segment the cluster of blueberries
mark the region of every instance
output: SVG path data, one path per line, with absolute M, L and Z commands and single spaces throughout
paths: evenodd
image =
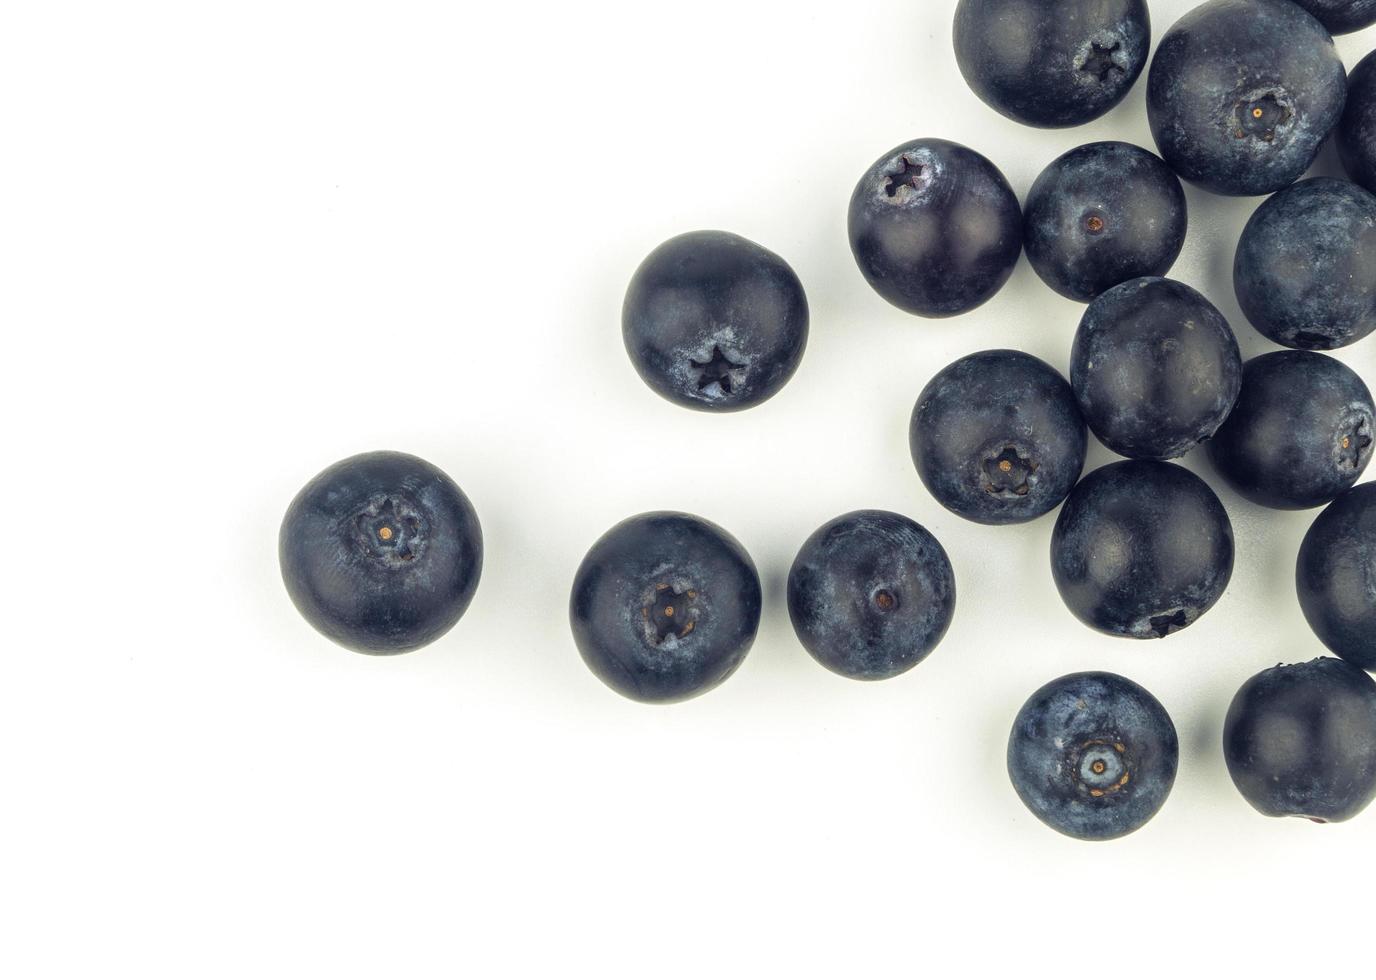
M 1372 457 L 1376 406 L 1364 382 L 1344 364 L 1317 351 L 1350 345 L 1376 329 L 1376 51 L 1348 78 L 1329 34 L 1376 24 L 1376 0 L 1207 0 L 1169 29 L 1152 60 L 1146 99 L 1159 155 L 1118 141 L 1079 146 L 1047 166 L 1023 206 L 988 158 L 943 139 L 916 139 L 885 154 L 861 177 L 849 203 L 849 241 L 862 274 L 885 300 L 922 317 L 955 316 L 980 306 L 1005 284 L 1024 248 L 1040 278 L 1059 293 L 1088 304 L 1071 347 L 1069 380 L 1043 361 L 1015 349 L 975 352 L 940 371 L 920 394 L 910 422 L 911 457 L 928 492 L 955 515 L 990 526 L 1031 521 L 1060 506 L 1050 549 L 1053 579 L 1068 608 L 1088 626 L 1115 637 L 1159 639 L 1189 627 L 1220 598 L 1232 573 L 1235 543 L 1227 512 L 1205 481 L 1171 462 L 1204 442 L 1219 474 L 1245 498 L 1271 508 L 1322 507 L 1299 552 L 1296 583 L 1304 616 L 1335 657 L 1265 670 L 1241 687 L 1225 719 L 1225 759 L 1238 790 L 1260 812 L 1329 822 L 1351 818 L 1376 797 L 1376 631 L 1376 485 L 1354 486 Z M 291 503 L 280 532 L 280 564 L 290 597 L 307 620 L 332 640 L 368 654 L 402 653 L 436 640 L 460 619 L 477 589 L 483 554 L 478 516 L 458 485 L 430 463 L 397 452 L 375 452 L 347 459 L 318 474 Z M 590 670 L 617 692 L 642 702 L 678 702 L 714 688 L 739 666 L 755 639 L 763 605 L 759 575 L 742 545 L 721 527 L 689 514 L 656 511 L 622 521 L 594 544 L 575 575 L 569 609 L 574 640 Z M 716 231 L 683 234 L 654 249 L 633 276 L 623 307 L 623 337 L 634 367 L 649 386 L 673 403 L 708 411 L 744 410 L 771 397 L 793 376 L 806 347 L 809 311 L 801 282 L 783 259 L 744 238 Z M 1137 829 L 1162 807 L 1177 773 L 1178 737 L 1165 709 L 1147 690 L 1116 674 L 1089 671 L 1056 679 L 1032 695 L 1016 718 L 1008 748 L 1008 773 L 1025 804 L 1052 828 L 1081 839 L 1112 839 Z M 829 521 L 804 543 L 788 575 L 787 606 L 800 641 L 821 664 L 847 677 L 877 681 L 910 670 L 939 644 L 953 617 L 957 589 L 947 555 L 933 534 L 901 514 L 860 510 Z M 958 64 L 973 91 L 998 112 L 1028 125 L 1065 128 L 1098 117 L 1122 100 L 1146 65 L 1151 33 L 1146 0 L 960 0 L 953 30 Z M 1188 220 L 1180 176 L 1221 195 L 1272 195 L 1249 220 L 1236 253 L 1234 281 L 1241 307 L 1258 331 L 1287 348 L 1243 363 L 1228 321 L 1201 293 L 1165 277 L 1182 248 Z M 1298 181 L 1333 132 L 1351 178 Z M 1089 430 L 1125 460 L 1082 475 Z

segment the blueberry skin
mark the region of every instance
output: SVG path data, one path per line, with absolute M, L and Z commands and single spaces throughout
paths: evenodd
M 445 634 L 463 616 L 476 590 L 482 569 L 483 547 L 479 518 L 467 497 L 445 473 L 420 458 L 396 452 L 370 452 L 339 461 L 312 479 L 290 503 L 279 532 L 279 562 L 287 592 L 302 616 L 324 636 L 353 651 L 376 655 L 399 654 L 425 646 Z
M 968 85 L 981 100 L 1004 116 L 1031 126 L 1050 128 L 1077 126 L 1104 115 L 1124 98 L 1146 65 L 1152 31 L 1146 0 L 960 0 L 955 16 L 953 38 L 958 66 Z
M 972 310 L 990 299 L 1010 278 L 1022 248 L 1022 218 L 1018 200 L 1002 173 L 984 156 L 964 146 L 940 139 L 920 139 L 899 146 L 874 163 L 857 184 L 849 205 L 848 228 L 852 252 L 866 280 L 885 300 L 908 312 L 930 318 L 949 317 Z
M 1360 62 L 1350 75 L 1347 103 L 1337 133 L 1336 142 L 1344 168 L 1353 181 L 1376 194 L 1376 51 L 1372 51 Z
M 1296 586 L 1302 612 L 1312 629 L 1330 651 L 1361 668 L 1376 671 L 1376 484 L 1364 483 L 1345 492 L 1317 517 L 1302 542 L 1296 565 Z
M 1341 822 L 1358 815 L 1376 796 L 1376 681 L 1353 665 L 1333 658 L 1319 658 L 1307 663 L 1272 667 L 1250 678 L 1235 695 L 1225 719 L 1223 739 L 1224 757 L 1233 782 L 1247 802 L 1267 817 L 1298 816 L 1320 823 Z
M 1198 292 L 1182 283 L 1162 278 L 1141 278 L 1112 288 L 1091 303 L 1082 318 L 1072 346 L 1070 381 L 1088 426 L 1103 443 L 1119 455 L 1139 459 L 1169 459 L 1179 457 L 1213 435 L 1226 418 L 1238 396 L 1241 384 L 1241 357 L 1234 334 L 1222 314 Z
M 1233 277 L 1236 295 L 1245 314 L 1260 333 L 1282 346 L 1310 350 L 1328 350 L 1350 345 L 1376 330 L 1376 196 L 1345 180 L 1314 178 L 1297 183 L 1273 195 L 1256 210 L 1245 227 L 1236 252 Z
M 1111 672 L 1085 672 L 1066 675 L 1045 685 L 1029 698 L 1017 715 L 1008 743 L 1007 762 L 1010 779 L 1020 798 L 1032 813 L 1053 829 L 1078 840 L 1099 841 L 1122 837 L 1142 827 L 1162 808 L 1173 786 L 1178 766 L 1179 747 L 1177 734 L 1169 715 L 1157 699 L 1135 682 Z
M 789 572 L 787 590 L 789 612 L 796 633 L 806 649 L 820 664 L 843 676 L 859 680 L 882 680 L 902 674 L 924 659 L 944 637 L 954 613 L 956 597 L 955 580 L 946 551 L 929 531 L 903 515 L 877 510 L 862 510 L 843 515 L 822 526 L 804 543 Z
M 1056 370 L 1028 353 L 1012 350 L 990 350 L 969 355 L 944 368 L 923 389 L 913 411 L 910 426 L 910 447 L 915 466 L 926 488 L 942 506 L 962 517 L 983 524 L 998 525 L 1028 522 L 1056 508 L 1071 490 L 1083 470 L 1087 441 L 1086 428 L 1070 386 Z
M 776 394 L 796 372 L 806 347 L 809 321 L 808 304 L 799 278 L 781 257 L 738 235 L 719 231 L 696 231 L 674 237 L 656 248 L 636 270 L 625 297 L 622 318 L 624 344 L 635 368 L 649 387 L 671 402 L 694 409 L 723 412 L 743 410 L 759 404 Z
M 593 545 L 575 575 L 570 604 L 571 629 L 576 644 L 589 669 L 613 690 L 630 699 L 648 703 L 672 703 L 698 696 L 719 685 L 738 668 L 754 642 L 761 616 L 762 589 L 754 563 L 739 542 L 719 526 L 693 515 L 675 512 L 653 512 L 632 517 L 614 526 Z
M 1234 545 L 1232 528 L 1226 510 L 1206 483 L 1189 471 L 1172 463 L 1130 460 L 1108 465 L 1089 473 L 1073 490 L 1057 518 L 1051 545 L 1051 566 L 1056 587 L 1069 610 L 1087 626 L 1109 635 L 1137 639 L 1161 638 L 1186 628 L 1211 608 L 1226 588 L 1233 567 Z
M 1180 181 L 1159 157 L 1142 148 L 1123 142 L 1098 142 L 1075 148 L 1052 162 L 1034 182 L 1025 204 L 1025 248 L 1034 270 L 1048 286 L 1067 298 L 1087 303 L 1115 285 L 1143 276 L 1162 276 L 1171 269 L 1184 244 L 1188 223 L 1186 199 Z
M 1208 453 L 1218 471 L 1237 492 L 1256 504 L 1279 509 L 1305 509 L 1328 503 L 1357 481 L 1371 458 L 1376 409 L 1370 391 L 1355 372 L 1330 356 L 1306 351 L 1277 351 L 1254 358 L 1244 365 L 1241 395 L 1227 420 L 1208 444 Z
M 1330 33 L 1335 35 L 1355 32 L 1376 23 L 1376 0 L 1293 0 L 1319 20 Z
M 1289 0 L 1210 0 L 1184 15 L 1161 40 L 1149 71 L 1147 99 L 1148 119 L 1161 156 L 1182 177 L 1218 194 L 1245 196 L 1271 193 L 1302 177 L 1342 114 L 1346 91 L 1344 67 L 1330 35 L 1317 20 Z

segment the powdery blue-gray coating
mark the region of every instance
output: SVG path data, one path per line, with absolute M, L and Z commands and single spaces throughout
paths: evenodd
M 482 569 L 483 545 L 478 517 L 467 497 L 445 473 L 420 458 L 396 452 L 373 452 L 345 459 L 321 472 L 302 489 L 287 509 L 279 534 L 279 559 L 286 590 L 305 619 L 325 636 L 350 649 L 367 654 L 399 654 L 424 646 L 446 633 L 463 616 L 476 590 Z
M 1277 351 L 1254 358 L 1244 365 L 1241 394 L 1228 419 L 1206 446 L 1216 469 L 1236 491 L 1256 504 L 1282 509 L 1303 509 L 1327 504 L 1358 480 L 1372 457 L 1376 410 L 1371 393 L 1358 375 L 1341 362 L 1325 355 L 1306 351 Z
M 1146 0 L 961 0 L 955 15 L 953 37 L 958 66 L 973 91 L 992 108 L 1011 119 L 1033 126 L 1053 128 L 1081 125 L 1106 113 L 1125 97 L 1145 66 L 1150 45 L 1150 20 Z
M 917 400 L 910 424 L 910 448 L 917 471 L 927 489 L 941 505 L 964 518 L 984 524 L 1009 524 L 1030 521 L 1054 509 L 1069 493 L 1082 472 L 1087 446 L 1086 428 L 1070 386 L 1060 374 L 1044 362 L 1019 350 L 992 350 L 969 355 L 947 366 L 928 383 Z
M 1331 34 L 1343 34 L 1355 32 L 1376 23 L 1376 0 L 1294 0 L 1301 6 L 1317 18 Z
M 1360 62 L 1350 75 L 1347 102 L 1335 141 L 1344 167 L 1350 178 L 1370 191 L 1376 194 L 1376 51 L 1372 51 Z
M 1362 811 L 1376 796 L 1376 681 L 1353 665 L 1334 658 L 1320 658 L 1303 664 L 1275 666 L 1249 679 L 1235 695 L 1225 719 L 1223 741 L 1225 761 L 1235 786 L 1252 806 L 1267 817 L 1300 816 L 1321 823 L 1347 821 Z
M 1137 639 L 1159 639 L 1188 627 L 1213 606 L 1228 585 L 1234 561 L 1234 541 L 1230 519 L 1218 498 L 1203 480 L 1176 464 L 1133 460 L 1108 465 L 1090 473 L 1073 490 L 1058 516 L 1051 543 L 1051 565 L 1055 584 L 1068 609 L 1085 624 L 1108 635 Z
M 864 277 L 884 299 L 908 312 L 927 317 L 949 317 L 981 306 L 1007 282 L 1022 251 L 1022 217 L 1017 198 L 1001 172 L 986 157 L 961 145 L 938 139 L 919 139 L 896 148 L 877 161 L 859 181 L 849 204 L 848 229 L 852 252 Z
M 743 237 L 722 231 L 696 231 L 677 236 L 653 250 L 634 274 L 623 304 L 623 339 L 633 364 L 644 381 L 666 399 L 689 408 L 713 411 L 735 411 L 755 406 L 776 394 L 797 370 L 807 344 L 809 312 L 803 288 L 795 273 L 782 258 Z
M 1239 304 L 1257 330 L 1278 344 L 1292 348 L 1327 350 L 1350 345 L 1376 330 L 1376 196 L 1347 181 L 1321 177 L 1303 181 L 1276 193 L 1256 210 L 1246 225 L 1236 252 L 1233 279 Z
M 1335 654 L 1364 669 L 1376 671 L 1376 484 L 1364 483 L 1345 492 L 1320 514 L 1307 533 L 1300 548 L 1296 570 L 1297 593 L 1305 618 L 1320 640 Z
M 653 512 L 630 518 L 613 527 L 595 543 L 576 572 L 570 603 L 570 621 L 575 642 L 586 664 L 605 684 L 626 697 L 640 702 L 669 703 L 693 698 L 719 685 L 739 667 L 754 641 L 760 621 L 762 594 L 756 567 L 740 543 L 718 525 L 685 513 Z
M 1078 840 L 1113 840 L 1139 829 L 1162 808 L 1172 788 L 1178 767 L 1178 737 L 1169 715 L 1157 699 L 1139 685 L 1119 675 L 1102 671 L 1067 675 L 1038 689 L 1019 711 L 1010 736 L 1007 757 L 1009 775 L 1016 792 L 1031 812 L 1053 829 Z
M 1346 91 L 1344 67 L 1329 34 L 1315 18 L 1288 0 L 1210 0 L 1183 16 L 1161 40 L 1149 71 L 1147 101 L 1150 126 L 1162 157 L 1180 176 L 1217 193 L 1242 196 L 1272 193 L 1302 177 L 1342 114 Z
M 873 509 L 844 514 L 822 526 L 805 542 L 790 569 L 787 592 L 790 617 L 801 643 L 819 663 L 838 674 L 858 680 L 882 680 L 902 674 L 924 659 L 944 637 L 954 613 L 956 593 L 954 576 L 948 557 L 937 539 L 918 523 L 898 514 Z
M 1030 263 L 1044 282 L 1061 295 L 1086 303 L 1115 285 L 1144 276 L 1161 276 L 1168 272 L 1183 248 L 1188 222 L 1185 194 L 1178 179 L 1159 157 L 1142 148 L 1123 142 L 1098 142 L 1073 149 L 1052 162 L 1034 182 L 1024 207 L 1025 247 Z

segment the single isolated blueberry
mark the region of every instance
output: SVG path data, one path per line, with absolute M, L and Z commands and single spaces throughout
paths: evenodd
M 1254 358 L 1244 365 L 1241 393 L 1229 417 L 1207 445 L 1213 464 L 1234 489 L 1253 503 L 1280 509 L 1304 509 L 1326 504 L 1355 483 L 1371 460 L 1376 409 L 1370 392 L 1357 373 L 1332 357 L 1307 351 L 1277 351 Z
M 1376 484 L 1364 483 L 1345 492 L 1318 516 L 1302 541 L 1296 569 L 1297 592 L 1304 616 L 1320 640 L 1335 654 L 1365 670 L 1376 671 Z
M 992 350 L 969 355 L 944 368 L 924 388 L 912 413 L 909 448 L 924 485 L 942 506 L 968 520 L 992 525 L 1028 522 L 1056 508 L 1071 490 L 1082 472 L 1087 444 L 1086 428 L 1070 386 L 1056 370 L 1028 353 L 1012 350 Z
M 482 535 L 477 514 L 464 493 L 444 472 L 420 458 L 396 452 L 371 452 L 346 459 L 322 471 L 299 492 L 286 511 L 279 534 L 279 562 L 288 594 L 304 618 L 322 634 L 349 649 L 368 654 L 397 654 L 417 649 L 441 637 L 463 616 L 477 588 L 483 563 Z
M 624 341 L 632 362 L 645 383 L 668 400 L 690 408 L 712 411 L 735 411 L 755 406 L 775 395 L 796 372 L 807 344 L 809 316 L 807 301 L 799 279 L 782 258 L 745 238 L 722 231 L 697 231 L 674 237 L 654 250 L 636 270 L 625 297 L 622 319 Z
M 1160 460 L 1180 457 L 1214 434 L 1231 410 L 1241 387 L 1241 357 L 1234 334 L 1223 315 L 1197 291 L 1175 280 L 1143 277 L 1112 288 L 1091 303 L 1082 318 L 1072 346 L 1070 381 L 1088 426 L 1110 450 L 1131 458 Z
M 895 148 L 875 163 L 859 181 L 849 204 L 848 227 L 852 252 L 865 278 L 884 299 L 908 312 L 927 317 L 948 317 L 972 310 L 990 299 L 1010 278 L 1022 248 L 1022 218 L 1018 200 L 1002 173 L 986 157 L 961 145 L 938 139 L 920 139 Z
M 613 527 L 595 543 L 576 572 L 570 603 L 571 628 L 577 647 L 591 671 L 616 692 L 640 702 L 669 703 L 689 699 L 716 687 L 738 668 L 754 642 L 761 616 L 761 587 L 754 563 L 738 541 L 717 525 L 686 513 L 654 512 L 630 518 Z
M 1161 638 L 1188 627 L 1213 606 L 1229 583 L 1234 561 L 1233 531 L 1225 509 L 1205 481 L 1176 464 L 1133 460 L 1107 465 L 1088 474 L 1074 489 L 1058 516 L 1051 543 L 1051 566 L 1056 587 L 1069 610 L 1086 625 L 1109 635 L 1138 639 Z
M 1335 35 L 1355 32 L 1376 23 L 1376 0 L 1294 0 L 1302 7 L 1318 19 L 1330 33 Z
M 1327 350 L 1350 345 L 1376 330 L 1376 196 L 1348 181 L 1322 177 L 1299 182 L 1273 195 L 1256 210 L 1245 227 L 1236 253 L 1233 278 L 1239 304 L 1256 329 L 1274 342 L 1290 348 Z
M 1310 166 L 1343 112 L 1346 89 L 1345 69 L 1328 31 L 1311 15 L 1289 0 L 1208 0 L 1182 17 L 1162 38 L 1149 71 L 1147 102 L 1149 122 L 1161 156 L 1180 176 L 1216 193 L 1241 196 L 1269 194 L 1299 179 Z
M 1376 50 L 1364 58 L 1351 73 L 1346 107 L 1337 133 L 1336 142 L 1344 168 L 1350 177 L 1369 191 L 1376 193 Z
M 1145 276 L 1161 276 L 1169 271 L 1182 249 L 1188 227 L 1186 197 L 1178 179 L 1159 157 L 1135 145 L 1119 142 L 1100 142 L 1077 147 L 1055 160 L 1039 175 L 1026 200 L 1024 233 L 1027 255 L 1035 271 L 1048 286 L 1067 298 L 1087 303 L 1115 285 Z
M 1007 758 L 1009 776 L 1018 795 L 1031 812 L 1051 828 L 1075 839 L 1097 841 L 1119 838 L 1141 828 L 1162 808 L 1172 788 L 1178 767 L 1179 747 L 1175 727 L 1161 703 L 1140 685 L 1120 675 L 1104 672 L 1083 672 L 1060 677 L 1035 692 L 1018 713 L 1009 740 Z
M 1124 98 L 1145 67 L 1150 44 L 1150 20 L 1146 0 L 960 0 L 954 20 L 954 45 L 958 65 L 968 85 L 981 100 L 1004 116 L 1032 126 L 1051 128 L 1077 126 L 1104 115 Z
M 1357 667 L 1335 658 L 1319 658 L 1307 663 L 1275 666 L 1254 676 L 1235 695 L 1225 719 L 1223 739 L 1224 756 L 1232 780 L 1246 801 L 1267 817 L 1300 816 L 1318 823 L 1342 822 L 1359 814 L 1376 796 L 1376 681 Z

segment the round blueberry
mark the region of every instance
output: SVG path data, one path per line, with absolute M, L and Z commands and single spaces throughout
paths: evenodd
M 1072 346 L 1070 382 L 1089 427 L 1107 447 L 1124 456 L 1139 459 L 1169 459 L 1181 456 L 1215 433 L 1235 403 L 1241 384 L 1241 356 L 1234 336 L 1224 316 L 1197 291 L 1177 281 L 1159 278 L 1142 278 L 1116 286 L 1093 301 L 1084 313 Z
M 575 642 L 586 664 L 605 684 L 629 699 L 666 704 L 692 698 L 714 688 L 737 670 L 753 643 L 761 618 L 761 585 L 752 560 L 738 541 L 714 523 L 684 513 L 657 512 L 631 517 L 612 528 L 595 543 L 576 572 L 570 604 L 570 621 Z
M 352 650 L 370 654 L 395 654 L 417 649 L 443 636 L 464 614 L 478 585 L 483 561 L 482 537 L 478 518 L 466 495 L 444 472 L 420 458 L 395 452 L 371 452 L 346 459 L 322 471 L 301 490 L 287 509 L 279 534 L 279 560 L 287 592 L 303 617 L 323 635 Z
M 655 249 L 636 270 L 625 297 L 622 320 L 624 342 L 633 364 L 645 383 L 668 400 L 690 408 L 713 411 L 734 411 L 752 407 L 775 395 L 794 374 L 803 356 L 808 334 L 808 308 L 803 289 L 795 273 L 779 256 L 737 235 L 718 231 L 699 231 L 676 236 Z
M 1316 19 L 1289 0 L 1208 0 L 1182 17 L 1161 40 L 1149 71 L 1147 102 L 1149 122 L 1161 156 L 1180 176 L 1217 193 L 1242 196 L 1272 193 L 1298 179 L 1309 167 L 1342 114 L 1346 90 L 1345 70 L 1330 35 Z
M 1244 497 L 1263 506 L 1286 509 L 1304 509 L 1328 503 L 1358 480 L 1371 458 L 1376 409 L 1370 391 L 1355 372 L 1330 356 L 1306 351 L 1277 351 L 1254 358 L 1244 366 L 1241 393 L 1233 410 L 1208 445 L 1209 456 L 1223 477 Z
M 1269 198 L 1253 213 L 1241 236 L 1234 263 L 1234 288 L 1241 307 L 1256 329 L 1274 342 L 1290 348 L 1328 350 L 1352 344 L 1376 330 L 1376 196 L 1351 183 L 1331 178 L 1314 178 L 1290 186 Z
M 1101 116 L 1122 101 L 1145 67 L 1152 32 L 1146 0 L 961 0 L 954 18 L 954 46 L 959 69 L 977 96 L 1002 115 L 1032 126 L 1051 128 L 1077 126 Z
M 1302 7 L 1319 20 L 1330 33 L 1335 35 L 1355 32 L 1376 23 L 1376 0 L 1294 0 Z
M 963 313 L 982 305 L 1008 281 L 1022 249 L 1022 218 L 1017 198 L 1001 172 L 984 156 L 963 146 L 940 139 L 921 139 L 902 145 L 879 159 L 859 181 L 849 205 L 848 226 L 851 249 L 864 277 L 884 299 L 908 312 L 927 317 L 946 317 Z
M 915 465 L 925 486 L 943 507 L 969 520 L 994 525 L 1028 522 L 1054 509 L 1066 497 L 1082 472 L 1088 437 L 1074 395 L 1065 379 L 1045 362 L 1018 350 L 992 350 L 969 355 L 947 366 L 930 381 L 918 398 L 910 424 L 910 447 Z
M 1190 626 L 1218 600 L 1230 579 L 1234 557 L 1233 531 L 1227 513 L 1215 494 L 1198 476 L 1173 463 L 1131 460 L 1108 465 L 1089 473 L 1073 490 L 1057 518 L 1051 545 L 1051 563 L 1055 584 L 1068 609 L 1085 624 L 1108 635 L 1138 639 L 1161 638 Z
M 840 675 L 861 680 L 883 680 L 905 672 L 925 658 L 943 638 L 953 617 L 956 596 L 954 576 L 947 555 L 936 538 L 916 522 L 895 513 L 867 509 L 846 514 L 823 525 L 804 543 L 789 572 L 787 593 L 790 616 L 799 639 L 817 662 Z
M 1318 516 L 1303 539 L 1296 566 L 1296 588 L 1304 616 L 1320 640 L 1335 654 L 1364 669 L 1376 671 L 1376 484 L 1364 483 L 1345 492 Z
M 1376 193 L 1376 50 L 1360 61 L 1350 76 L 1347 102 L 1337 134 L 1336 142 L 1344 168 L 1350 177 L 1369 191 Z
M 1009 740 L 1007 758 L 1009 776 L 1018 795 L 1031 812 L 1054 830 L 1079 840 L 1109 840 L 1127 835 L 1147 823 L 1163 806 L 1173 786 L 1178 766 L 1178 737 L 1170 717 L 1160 702 L 1141 686 L 1120 675 L 1104 672 L 1087 672 L 1065 675 L 1036 691 L 1018 713 Z
M 1302 816 L 1318 823 L 1340 822 L 1358 815 L 1376 796 L 1376 681 L 1355 666 L 1333 658 L 1319 658 L 1307 663 L 1272 667 L 1249 679 L 1236 694 L 1226 715 L 1223 739 L 1224 756 L 1232 780 L 1246 801 L 1265 816 Z
M 1139 147 L 1122 142 L 1098 142 L 1073 149 L 1049 164 L 1032 186 L 1025 205 L 1025 247 L 1032 266 L 1046 284 L 1067 298 L 1087 303 L 1115 285 L 1140 277 L 1165 275 L 1183 248 L 1187 227 L 1187 204 L 1180 181 L 1159 157 Z

